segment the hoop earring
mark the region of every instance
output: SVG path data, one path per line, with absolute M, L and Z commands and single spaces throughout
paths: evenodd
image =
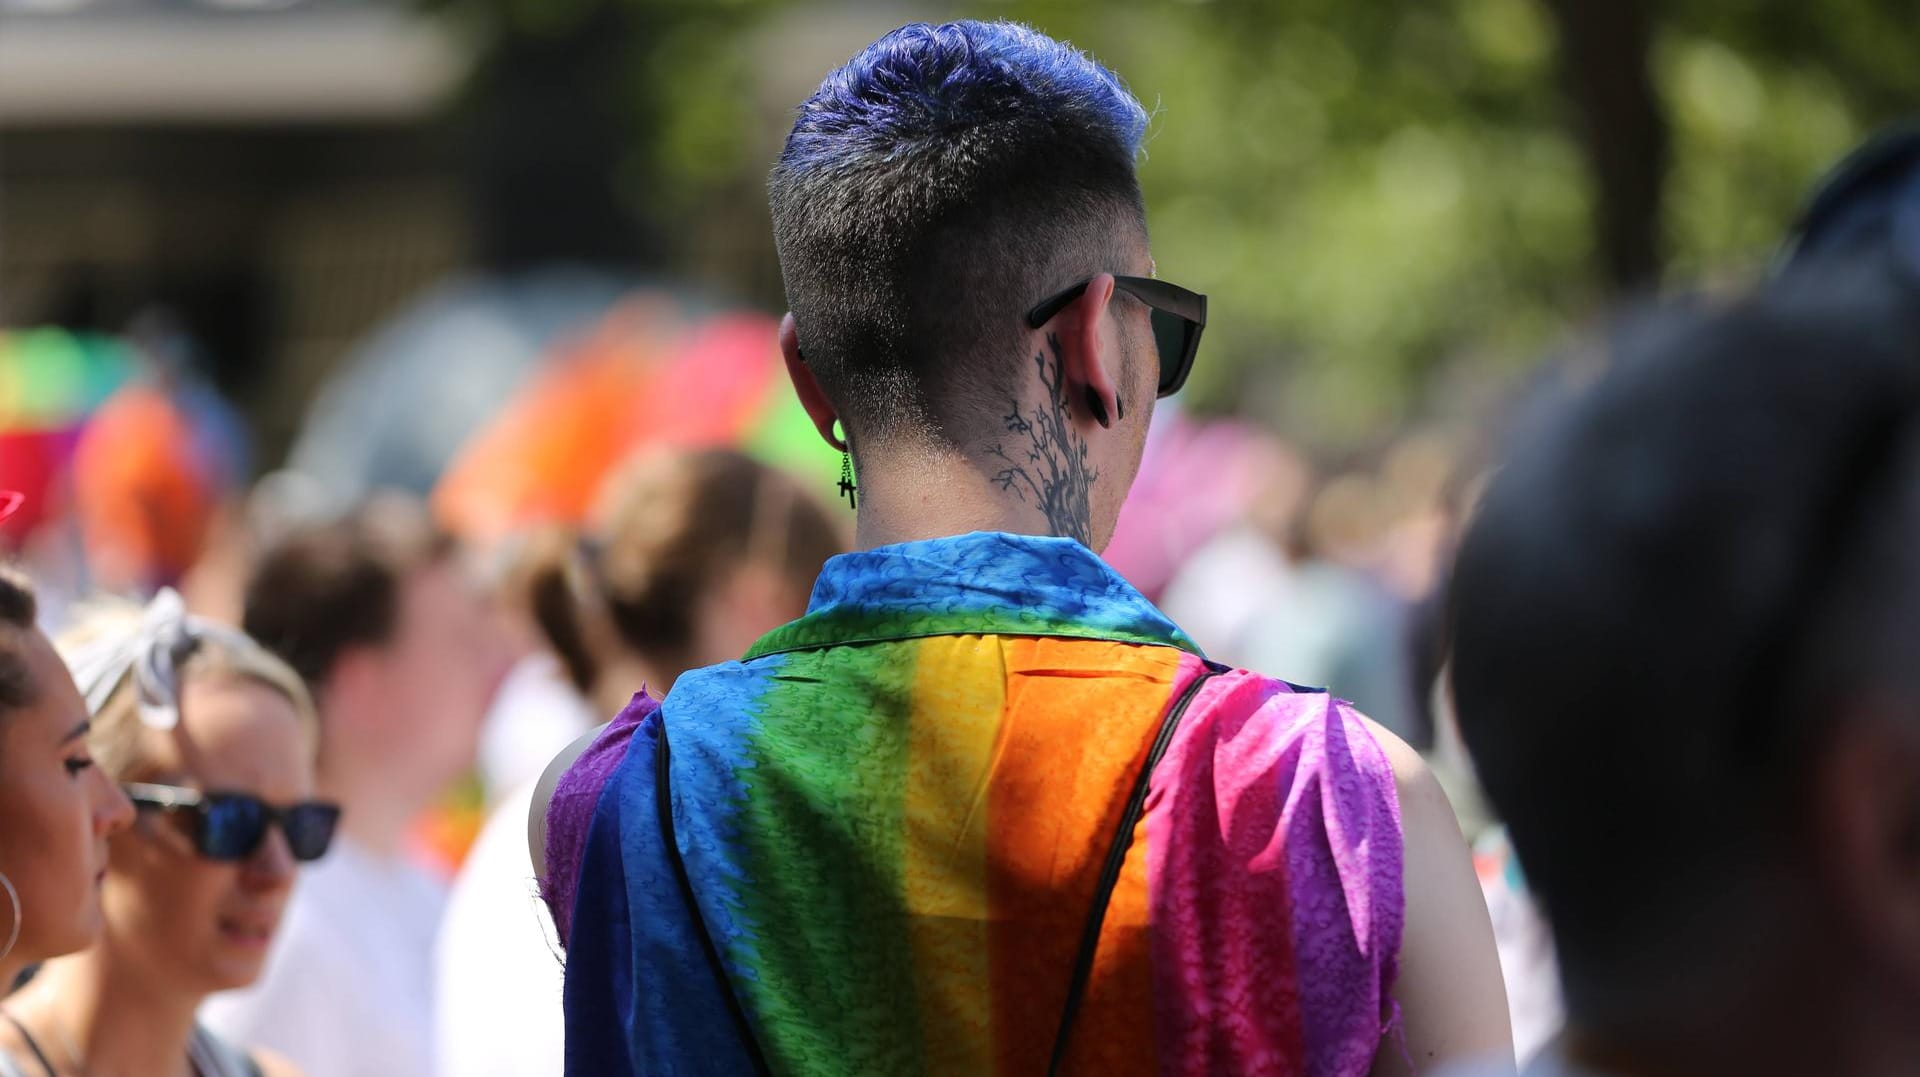
M 16 888 L 5 873 L 0 872 L 0 889 L 4 889 L 11 905 L 13 914 L 10 930 L 4 948 L 0 950 L 0 961 L 4 961 L 11 953 L 17 943 L 20 933 L 23 916 L 21 903 Z

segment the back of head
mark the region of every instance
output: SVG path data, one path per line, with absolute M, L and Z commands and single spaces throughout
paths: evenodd
M 1075 49 L 1014 23 L 907 25 L 881 38 L 832 74 L 803 106 L 769 182 L 775 237 L 801 352 L 855 437 L 874 442 L 919 437 L 963 447 L 989 427 L 1033 357 L 1021 354 L 1022 315 L 1037 302 L 1080 279 L 1124 265 L 1127 250 L 1145 243 L 1144 211 L 1133 165 L 1148 116 L 1115 75 Z
M 1454 681 L 1461 730 L 1555 928 L 1573 1018 L 1593 1022 L 1656 1003 L 1658 985 L 1682 991 L 1755 957 L 1752 931 L 1787 927 L 1775 902 L 1789 894 L 1810 757 L 1853 702 L 1877 692 L 1920 704 L 1920 679 L 1907 655 L 1920 628 L 1920 575 L 1911 557 L 1920 529 L 1920 330 L 1883 274 L 1863 266 L 1783 283 L 1732 308 L 1672 310 L 1616 336 L 1613 369 L 1589 392 L 1512 446 L 1461 546 L 1453 589 Z
M 603 491 L 589 533 L 578 539 L 554 532 L 530 550 L 526 582 L 529 605 L 548 642 L 582 694 L 592 694 L 613 649 L 642 656 L 657 675 L 668 678 L 694 666 L 738 657 L 738 653 L 708 654 L 707 604 L 743 567 L 765 570 L 790 602 L 801 606 L 824 562 L 844 549 L 843 535 L 822 506 L 790 477 L 733 450 L 664 452 L 641 459 L 612 477 Z M 755 637 L 778 623 L 749 628 Z
M 420 506 L 407 498 L 377 498 L 346 518 L 291 530 L 261 554 L 246 588 L 243 627 L 247 634 L 290 664 L 307 683 L 317 699 L 324 697 L 326 682 L 340 656 L 355 646 L 380 646 L 391 639 L 399 622 L 405 580 L 416 570 L 451 557 L 453 541 L 435 527 Z
M 1780 267 L 1789 273 L 1822 268 L 1845 259 L 1884 257 L 1900 271 L 1920 282 L 1920 122 L 1910 122 L 1882 130 L 1859 146 L 1822 178 L 1794 224 L 1780 259 Z

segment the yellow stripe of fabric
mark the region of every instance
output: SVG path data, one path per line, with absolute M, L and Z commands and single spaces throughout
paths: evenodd
M 928 1074 L 981 1074 L 991 1072 L 993 1056 L 988 890 L 986 876 L 989 779 L 1005 702 L 1006 676 L 997 637 L 950 636 L 927 639 L 918 643 L 906 780 L 904 883 Z

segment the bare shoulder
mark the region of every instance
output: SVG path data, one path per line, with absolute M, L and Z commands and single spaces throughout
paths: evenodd
M 607 727 L 603 724 L 581 736 L 561 750 L 547 766 L 534 787 L 527 822 L 529 855 L 536 878 L 544 880 L 546 868 L 546 821 L 549 807 L 560 781 Z
M 1403 829 L 1413 829 L 1412 822 L 1426 823 L 1432 818 L 1442 818 L 1451 823 L 1454 817 L 1450 802 L 1439 781 L 1424 758 L 1396 734 L 1363 715 L 1358 718 L 1379 745 L 1393 773 L 1403 818 Z
M 1402 1007 L 1405 1052 L 1382 1046 L 1371 1077 L 1404 1077 L 1410 1059 L 1423 1074 L 1442 1064 L 1489 1057 L 1511 1063 L 1511 1038 L 1505 992 L 1489 918 L 1466 844 L 1447 796 L 1434 773 L 1418 753 L 1390 731 L 1363 717 L 1362 721 L 1379 744 L 1393 772 L 1399 800 L 1403 846 L 1404 927 L 1398 977 L 1393 990 Z
M 257 1066 L 262 1077 L 304 1077 L 304 1072 L 288 1058 L 269 1049 L 256 1047 L 248 1049 L 248 1054 Z

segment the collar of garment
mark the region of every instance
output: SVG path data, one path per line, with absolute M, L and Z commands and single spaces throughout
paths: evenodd
M 1087 547 L 1072 539 L 989 532 L 977 533 L 880 547 L 836 557 L 827 562 L 815 586 L 806 616 L 765 636 L 746 655 L 747 660 L 778 653 L 840 645 L 947 635 L 1003 635 L 1073 637 L 1174 647 L 1201 655 L 1193 640 Z

